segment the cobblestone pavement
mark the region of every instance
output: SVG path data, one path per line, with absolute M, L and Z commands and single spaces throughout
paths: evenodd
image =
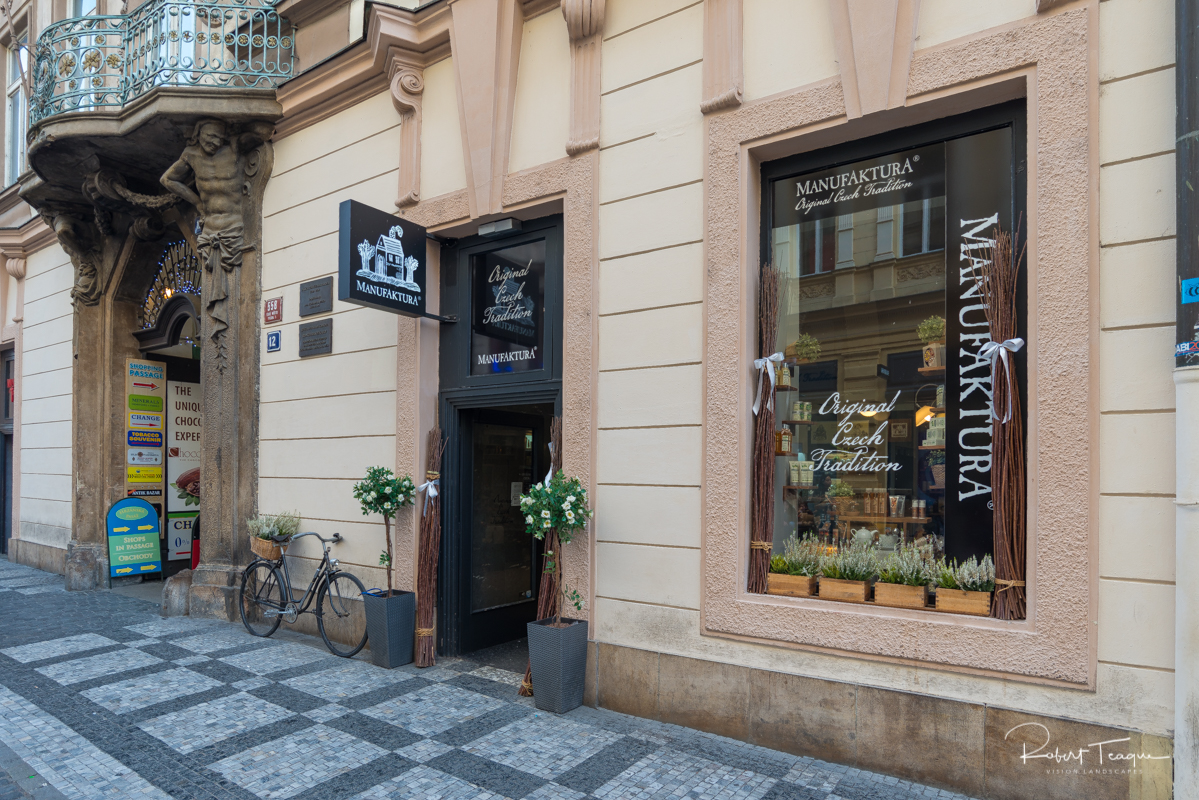
M 30 797 L 15 781 L 38 777 L 37 797 L 94 798 L 372 799 L 376 798 L 548 800 L 686 798 L 709 800 L 898 800 L 963 797 L 881 775 L 790 755 L 683 728 L 585 707 L 561 716 L 539 712 L 515 692 L 522 676 L 466 659 L 441 660 L 436 668 L 383 670 L 362 661 L 333 658 L 318 640 L 293 635 L 282 641 L 252 638 L 239 626 L 214 621 L 159 617 L 153 603 L 108 592 L 65 593 L 61 578 L 0 559 L 0 745 L 26 775 L 0 773 L 0 799 Z

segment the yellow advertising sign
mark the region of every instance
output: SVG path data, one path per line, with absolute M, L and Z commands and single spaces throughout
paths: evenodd
M 161 466 L 127 466 L 127 483 L 161 483 L 163 476 L 163 470 Z

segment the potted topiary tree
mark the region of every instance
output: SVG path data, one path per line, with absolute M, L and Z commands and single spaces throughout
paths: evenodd
M 585 677 L 588 624 L 586 620 L 563 618 L 562 609 L 568 602 L 577 612 L 583 609 L 582 596 L 563 581 L 561 553 L 546 552 L 546 569 L 553 571 L 560 595 L 555 616 L 527 623 L 529 656 L 533 681 L 535 706 L 541 710 L 564 713 L 582 705 Z M 567 478 L 560 469 L 548 482 L 535 484 L 527 495 L 522 495 L 520 502 L 528 532 L 541 541 L 555 529 L 561 546 L 569 544 L 577 532 L 583 529 L 593 513 L 588 506 L 586 490 L 577 478 Z
M 363 515 L 378 514 L 383 516 L 385 527 L 386 550 L 380 554 L 379 564 L 385 568 L 387 579 L 387 591 L 373 590 L 364 595 L 367 630 L 372 663 L 390 669 L 412 662 L 414 657 L 415 617 L 415 596 L 413 592 L 394 590 L 393 585 L 393 549 L 391 523 L 398 509 L 413 506 L 417 489 L 408 475 L 398 479 L 390 469 L 383 467 L 369 467 L 364 479 L 353 486 L 354 498 L 359 500 Z

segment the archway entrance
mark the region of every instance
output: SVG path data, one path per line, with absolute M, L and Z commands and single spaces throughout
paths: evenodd
M 178 240 L 164 245 L 158 271 L 145 295 L 140 308 L 140 329 L 132 333 L 145 360 L 162 364 L 165 381 L 161 425 L 162 446 L 157 452 L 153 447 L 137 448 L 128 440 L 130 464 L 137 457 L 160 464 L 157 482 L 139 478 L 136 485 L 127 478 L 126 493 L 137 493 L 150 499 L 149 492 L 158 491 L 157 502 L 150 500 L 160 510 L 162 574 L 164 578 L 194 565 L 198 558 L 202 408 L 200 317 L 203 269 L 189 242 Z

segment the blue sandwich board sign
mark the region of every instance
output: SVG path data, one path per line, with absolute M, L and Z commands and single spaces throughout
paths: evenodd
M 106 522 L 110 569 L 110 578 L 157 572 L 161 572 L 161 554 L 159 521 L 157 512 L 151 504 L 141 498 L 127 497 L 113 504 L 108 511 Z

